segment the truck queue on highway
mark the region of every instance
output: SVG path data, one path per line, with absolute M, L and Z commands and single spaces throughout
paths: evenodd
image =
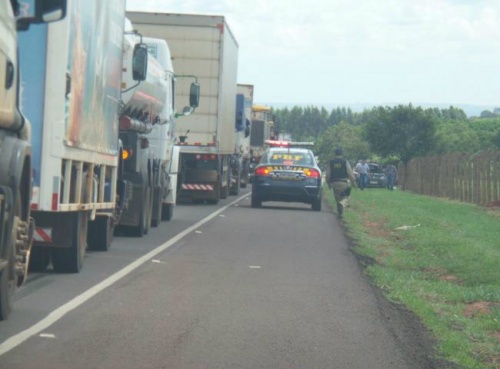
M 13 0 L 0 0 L 0 219 L 0 321 L 8 317 L 16 288 L 26 281 L 29 271 L 43 271 L 50 266 L 58 273 L 78 273 L 83 266 L 86 250 L 108 251 L 116 231 L 138 237 L 146 235 L 149 229 L 171 219 L 177 199 L 187 199 L 194 203 L 216 203 L 230 195 L 235 195 L 249 182 L 250 164 L 256 161 L 273 129 L 270 108 L 253 106 L 254 85 L 237 84 L 238 44 L 223 16 L 127 12 L 125 0 L 36 0 L 29 5 Z

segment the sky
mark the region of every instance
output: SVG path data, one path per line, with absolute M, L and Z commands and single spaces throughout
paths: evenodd
M 238 83 L 253 84 L 255 89 L 254 102 L 267 104 L 336 105 L 345 106 L 359 104 L 377 105 L 402 104 L 445 104 L 457 106 L 465 104 L 500 107 L 500 0 L 245 0 L 127 0 L 127 9 L 171 13 L 224 15 L 239 45 Z

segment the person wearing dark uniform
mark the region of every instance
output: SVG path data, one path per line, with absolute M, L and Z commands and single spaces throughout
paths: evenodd
M 349 206 L 349 199 L 351 187 L 356 185 L 356 180 L 349 162 L 343 157 L 342 149 L 335 149 L 335 157 L 330 161 L 326 176 L 327 184 L 333 191 L 337 207 L 337 212 L 339 217 L 342 217 L 344 208 Z

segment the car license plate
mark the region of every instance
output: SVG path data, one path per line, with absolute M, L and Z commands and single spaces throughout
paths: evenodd
M 293 175 L 281 175 L 277 177 L 276 178 L 276 179 L 281 180 L 296 180 L 297 178 L 297 176 Z
M 286 173 L 281 172 L 283 173 L 277 173 L 275 179 L 282 180 L 295 180 L 299 179 L 299 177 L 296 173 L 284 172 Z

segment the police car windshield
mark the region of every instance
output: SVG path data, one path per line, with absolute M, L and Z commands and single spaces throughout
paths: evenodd
M 267 152 L 263 157 L 261 163 L 271 164 L 272 165 L 306 165 L 311 166 L 315 165 L 314 158 L 312 154 L 309 150 L 293 149 L 274 149 Z

